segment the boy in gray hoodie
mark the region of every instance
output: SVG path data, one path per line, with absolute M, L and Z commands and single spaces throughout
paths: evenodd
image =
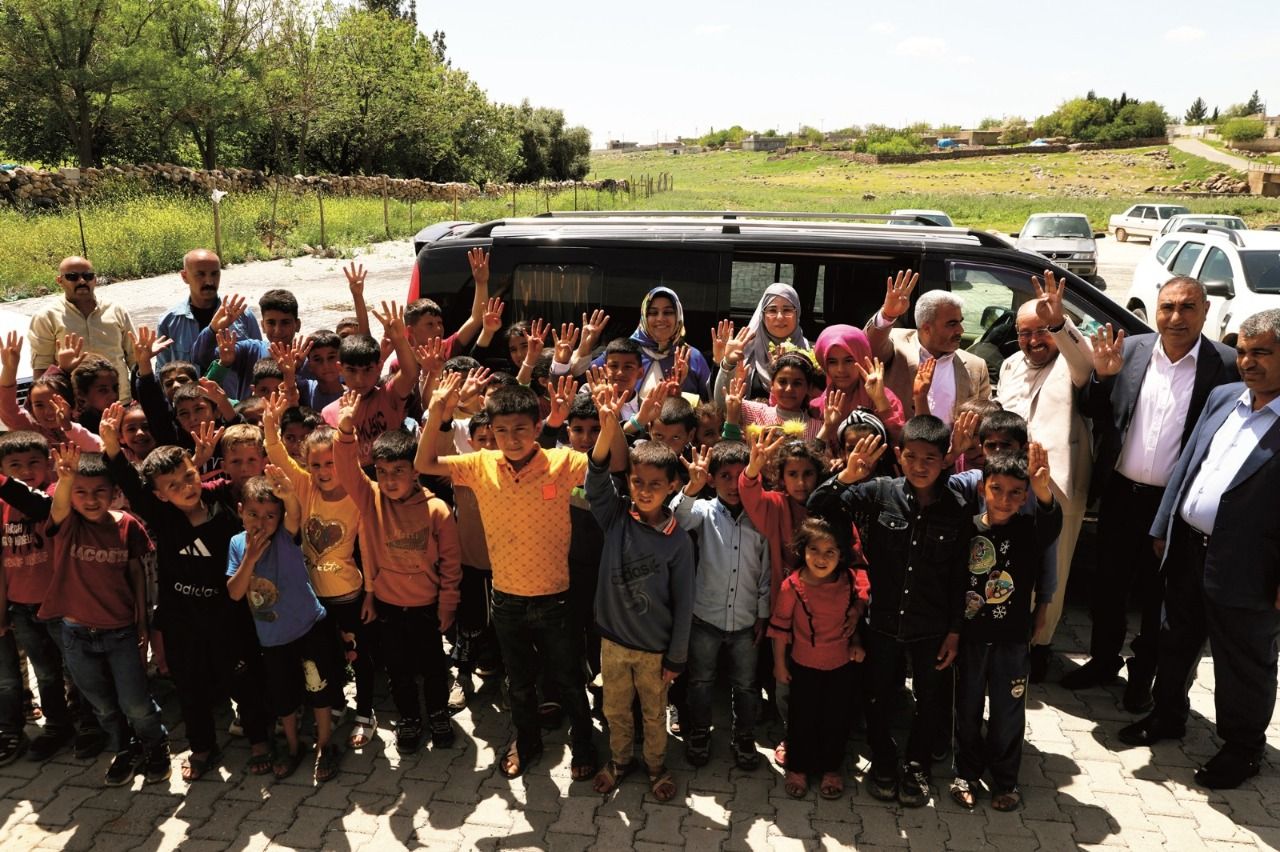
M 649 441 L 631 450 L 627 479 L 629 496 L 621 494 L 609 470 L 610 455 L 627 451 L 611 389 L 604 389 L 596 396 L 602 429 L 592 452 L 586 483 L 587 499 L 604 535 L 595 604 L 597 626 L 602 638 L 601 667 L 604 691 L 604 714 L 609 724 L 612 758 L 596 776 L 593 787 L 598 793 L 608 793 L 634 767 L 632 703 L 638 695 L 644 727 L 643 755 L 653 796 L 660 801 L 669 801 L 676 793 L 675 783 L 665 767 L 666 738 L 665 719 L 667 687 L 686 666 L 694 592 L 694 555 L 690 536 L 680 528 L 666 503 L 681 484 L 679 458 L 661 442 Z

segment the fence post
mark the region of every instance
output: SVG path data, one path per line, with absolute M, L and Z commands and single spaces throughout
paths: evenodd
M 517 186 L 513 184 L 512 191 L 512 201 L 511 205 L 512 209 L 512 215 L 514 218 L 516 214 L 517 196 Z
M 382 193 L 384 220 L 384 225 L 385 235 L 388 240 L 391 238 L 391 231 L 389 223 L 388 181 L 388 175 L 382 175 Z
M 221 260 L 222 256 L 221 235 L 220 206 L 220 201 L 216 196 L 212 203 L 213 211 L 214 241 L 215 247 L 214 251 Z
M 452 188 L 453 200 L 453 216 L 454 220 L 458 220 L 458 191 L 456 183 Z
M 414 199 L 411 194 L 409 201 L 409 229 L 412 235 L 414 228 Z
M 268 236 L 268 248 L 269 254 L 273 251 L 280 184 L 278 175 L 273 175 L 273 196 L 269 229 Z
M 577 211 L 578 209 L 578 184 L 576 180 L 574 182 L 574 210 Z
M 324 249 L 326 245 L 325 218 L 323 200 L 323 192 L 320 186 L 317 184 L 317 196 L 319 207 L 320 239 L 320 248 Z

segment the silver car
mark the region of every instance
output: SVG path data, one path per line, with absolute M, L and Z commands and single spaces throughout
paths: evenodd
M 1030 216 L 1021 231 L 1012 234 L 1017 248 L 1042 255 L 1083 278 L 1094 280 L 1097 274 L 1097 252 L 1096 239 L 1104 238 L 1104 234 L 1093 231 L 1086 216 L 1074 213 L 1038 213 Z

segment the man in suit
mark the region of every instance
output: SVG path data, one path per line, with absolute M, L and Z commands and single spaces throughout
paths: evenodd
M 1089 426 L 1076 404 L 1077 390 L 1087 383 L 1094 367 L 1091 345 L 1066 314 L 1062 302 L 1065 284 L 1056 280 L 1052 271 L 1046 271 L 1043 287 L 1039 278 L 1032 277 L 1036 297 L 1022 304 L 1016 314 L 1017 338 L 1021 354 L 1008 358 L 1001 367 L 997 396 L 1003 408 L 1025 418 L 1031 438 L 1045 447 L 1050 457 L 1051 489 L 1063 510 L 1063 523 L 1056 547 L 1058 577 L 1057 592 L 1048 603 L 1045 625 L 1032 639 L 1030 677 L 1033 682 L 1042 681 L 1048 669 L 1051 639 L 1061 616 L 1070 567 L 1086 506 L 1092 451 Z
M 1275 495 L 1280 492 L 1280 308 L 1249 316 L 1240 326 L 1236 352 L 1240 382 L 1213 389 L 1171 477 L 1151 529 L 1165 582 L 1165 618 L 1160 633 L 1153 713 L 1118 732 L 1122 743 L 1141 746 L 1184 735 L 1189 708 L 1188 692 L 1205 639 L 1210 642 L 1215 668 L 1214 700 L 1221 750 L 1194 774 L 1197 783 L 1208 788 L 1233 788 L 1257 773 L 1276 699 L 1277 651 L 1280 634 L 1280 530 L 1276 522 Z
M 1132 713 L 1150 710 L 1163 592 L 1156 559 L 1148 535 L 1171 472 L 1213 387 L 1238 380 L 1233 349 L 1201 335 L 1209 304 L 1203 285 L 1191 277 L 1174 277 L 1160 287 L 1154 319 L 1157 332 L 1126 338 L 1122 330 L 1112 338 L 1110 325 L 1093 337 L 1094 373 L 1079 395 L 1080 408 L 1093 422 L 1095 458 L 1090 495 L 1100 497 L 1096 577 L 1091 590 L 1092 627 L 1089 662 L 1063 677 L 1062 685 L 1070 690 L 1116 682 L 1126 631 L 1126 603 L 1130 590 L 1136 590 L 1142 616 L 1140 631 L 1133 641 L 1123 705 Z
M 948 290 L 933 290 L 920 295 L 914 313 L 916 329 L 894 328 L 894 324 L 910 308 L 910 296 L 920 277 L 908 270 L 888 279 L 884 305 L 867 323 L 864 329 L 873 353 L 885 364 L 885 384 L 902 402 L 906 420 L 917 414 L 932 414 L 951 426 L 957 406 L 973 398 L 989 398 L 991 393 L 990 377 L 985 360 L 960 349 L 963 333 L 963 301 Z M 932 380 L 926 395 L 928 410 L 917 410 L 913 389 L 920 364 L 934 360 Z

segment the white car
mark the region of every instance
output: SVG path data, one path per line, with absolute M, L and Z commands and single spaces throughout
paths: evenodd
M 1237 216 L 1217 214 L 1179 214 L 1169 218 L 1158 236 L 1164 236 L 1174 231 L 1179 230 L 1185 225 L 1206 225 L 1225 228 L 1232 230 L 1246 230 L 1247 226 L 1243 219 Z
M 1210 307 L 1204 330 L 1205 335 L 1233 345 L 1242 320 L 1262 310 L 1280 308 L 1280 232 L 1238 230 L 1199 225 L 1197 230 L 1178 230 L 1157 240 L 1151 252 L 1136 266 L 1126 308 L 1153 325 L 1159 288 L 1173 276 L 1190 276 L 1202 282 L 1208 292 Z
M 1147 236 L 1153 243 L 1168 219 L 1179 214 L 1187 214 L 1191 212 L 1188 208 L 1178 205 L 1148 204 L 1135 204 L 1123 213 L 1112 215 L 1109 220 L 1108 230 L 1113 231 L 1116 241 L 1125 242 L 1131 236 Z
M 1030 216 L 1020 231 L 1011 235 L 1016 240 L 1015 246 L 1019 249 L 1040 254 L 1081 277 L 1092 280 L 1097 276 L 1097 247 L 1095 239 L 1106 235 L 1093 231 L 1086 216 L 1078 213 L 1037 213 Z
M 951 217 L 943 211 L 924 209 L 897 209 L 891 211 L 890 215 L 914 216 L 925 218 L 943 227 L 955 227 Z M 892 223 L 895 224 L 914 225 L 920 223 L 910 220 Z

